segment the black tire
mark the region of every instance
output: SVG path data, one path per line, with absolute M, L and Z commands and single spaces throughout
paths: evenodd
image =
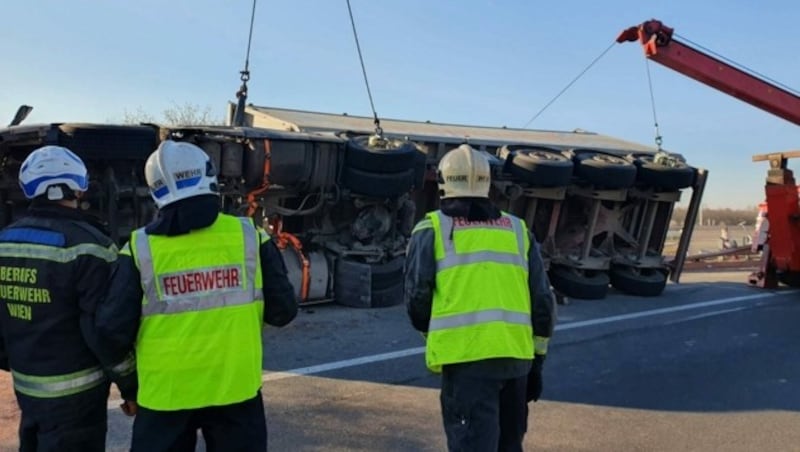
M 388 148 L 373 148 L 368 145 L 369 136 L 352 137 L 346 142 L 345 157 L 345 165 L 362 171 L 378 173 L 394 173 L 413 169 L 418 151 L 415 145 L 409 142 L 403 142 L 390 139 Z
M 393 286 L 377 290 L 373 290 L 372 294 L 371 305 L 372 308 L 381 308 L 395 306 L 402 303 L 404 287 L 402 282 Z
M 387 307 L 397 305 L 403 302 L 403 269 L 404 257 L 399 257 L 383 264 L 370 264 L 347 258 L 339 258 L 336 264 L 334 284 L 335 300 L 338 304 L 356 308 L 364 308 Z
M 622 157 L 607 153 L 595 151 L 578 150 L 574 151 L 574 155 L 572 159 L 575 166 L 574 171 L 576 176 L 592 185 L 600 188 L 613 189 L 628 188 L 634 185 L 636 178 L 637 169 L 635 165 Z
M 549 276 L 551 284 L 556 290 L 566 296 L 578 299 L 602 299 L 606 297 L 609 287 L 609 277 L 607 273 L 602 271 L 580 270 L 571 267 L 552 265 L 549 271 Z
M 403 272 L 405 260 L 404 257 L 399 257 L 383 264 L 371 264 L 372 286 L 373 291 L 391 288 L 402 282 L 404 277 Z
M 663 291 L 667 282 L 667 273 L 664 269 L 650 268 L 640 268 L 628 266 L 612 266 L 610 273 L 610 281 L 612 286 L 616 289 L 627 294 L 643 297 L 654 297 L 660 295 Z
M 156 148 L 158 139 L 156 129 L 149 126 L 123 125 L 102 125 L 73 123 L 59 125 L 59 143 L 73 151 L 85 160 L 104 160 L 117 159 L 146 160 Z
M 534 186 L 551 187 L 565 186 L 570 184 L 573 172 L 573 162 L 557 150 L 543 147 L 527 146 L 504 146 L 500 152 L 501 157 L 505 157 L 505 170 L 524 182 Z
M 678 190 L 692 186 L 696 178 L 696 170 L 688 165 L 684 162 L 678 161 L 673 164 L 676 166 L 668 166 L 655 163 L 653 155 L 638 155 L 634 157 L 633 162 L 637 168 L 637 175 L 636 179 L 638 184 L 643 186 L 666 190 Z
M 392 198 L 411 191 L 414 185 L 415 179 L 415 172 L 413 168 L 397 173 L 378 173 L 368 172 L 349 167 L 343 168 L 343 184 L 353 192 L 362 195 L 381 198 Z
M 404 269 L 405 257 L 398 257 L 384 264 L 375 264 L 371 266 L 372 278 L 372 288 L 371 307 L 376 308 L 394 306 L 403 303 L 404 279 Z

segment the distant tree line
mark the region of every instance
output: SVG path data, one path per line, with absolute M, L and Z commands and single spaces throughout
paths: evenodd
M 196 104 L 187 102 L 183 104 L 174 103 L 171 107 L 165 109 L 160 117 L 158 117 L 139 107 L 134 111 L 124 110 L 121 122 L 124 124 L 157 123 L 171 126 L 186 125 L 224 125 L 224 118 L 214 114 L 210 106 L 202 107 Z
M 730 225 L 736 225 L 742 223 L 749 225 L 754 225 L 758 210 L 757 206 L 740 209 L 720 208 L 706 208 L 702 209 L 702 214 L 698 215 L 698 224 L 707 225 L 719 225 L 723 224 Z M 687 208 L 683 207 L 676 207 L 673 212 L 672 220 L 682 226 L 686 216 Z

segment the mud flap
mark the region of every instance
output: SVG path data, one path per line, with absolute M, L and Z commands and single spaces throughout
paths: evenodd
M 342 257 L 337 260 L 334 281 L 334 293 L 336 302 L 341 305 L 358 308 L 365 308 L 388 307 L 403 303 L 403 257 L 398 257 L 384 264 L 369 264 Z

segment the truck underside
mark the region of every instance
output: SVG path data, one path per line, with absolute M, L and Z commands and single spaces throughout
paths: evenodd
M 249 215 L 268 228 L 280 246 L 300 304 L 334 301 L 352 307 L 381 307 L 402 303 L 404 251 L 414 223 L 426 212 L 437 208 L 438 200 L 435 168 L 440 158 L 464 140 L 432 136 L 411 140 L 387 131 L 381 139 L 354 132 L 290 132 L 254 127 L 167 127 L 152 125 L 49 124 L 16 126 L 0 129 L 2 224 L 7 225 L 24 212 L 27 204 L 17 183 L 19 165 L 32 150 L 47 143 L 67 146 L 83 158 L 90 171 L 91 187 L 82 207 L 104 225 L 115 242 L 125 243 L 132 230 L 148 223 L 156 212 L 143 177 L 144 162 L 160 141 L 168 138 L 196 143 L 210 155 L 219 170 L 222 211 L 239 215 Z M 500 207 L 525 219 L 541 244 L 553 287 L 563 295 L 592 299 L 604 298 L 610 286 L 633 295 L 654 296 L 661 293 L 670 273 L 677 282 L 705 182 L 706 172 L 689 166 L 675 154 L 502 142 L 479 145 L 491 161 L 493 172 L 491 197 Z M 670 261 L 662 256 L 673 208 L 687 187 L 694 191 L 676 258 Z

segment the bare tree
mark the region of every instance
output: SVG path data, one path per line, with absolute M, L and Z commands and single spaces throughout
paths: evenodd
M 131 111 L 125 110 L 121 122 L 125 124 L 154 123 L 157 122 L 156 118 L 150 113 L 145 111 L 142 107 L 137 107 L 136 111 Z
M 161 119 L 139 107 L 134 111 L 125 110 L 122 119 L 122 124 L 157 123 L 173 126 L 182 125 L 224 125 L 224 119 L 213 114 L 212 110 L 210 106 L 203 107 L 186 101 L 184 104 L 180 105 L 176 103 L 163 111 Z

